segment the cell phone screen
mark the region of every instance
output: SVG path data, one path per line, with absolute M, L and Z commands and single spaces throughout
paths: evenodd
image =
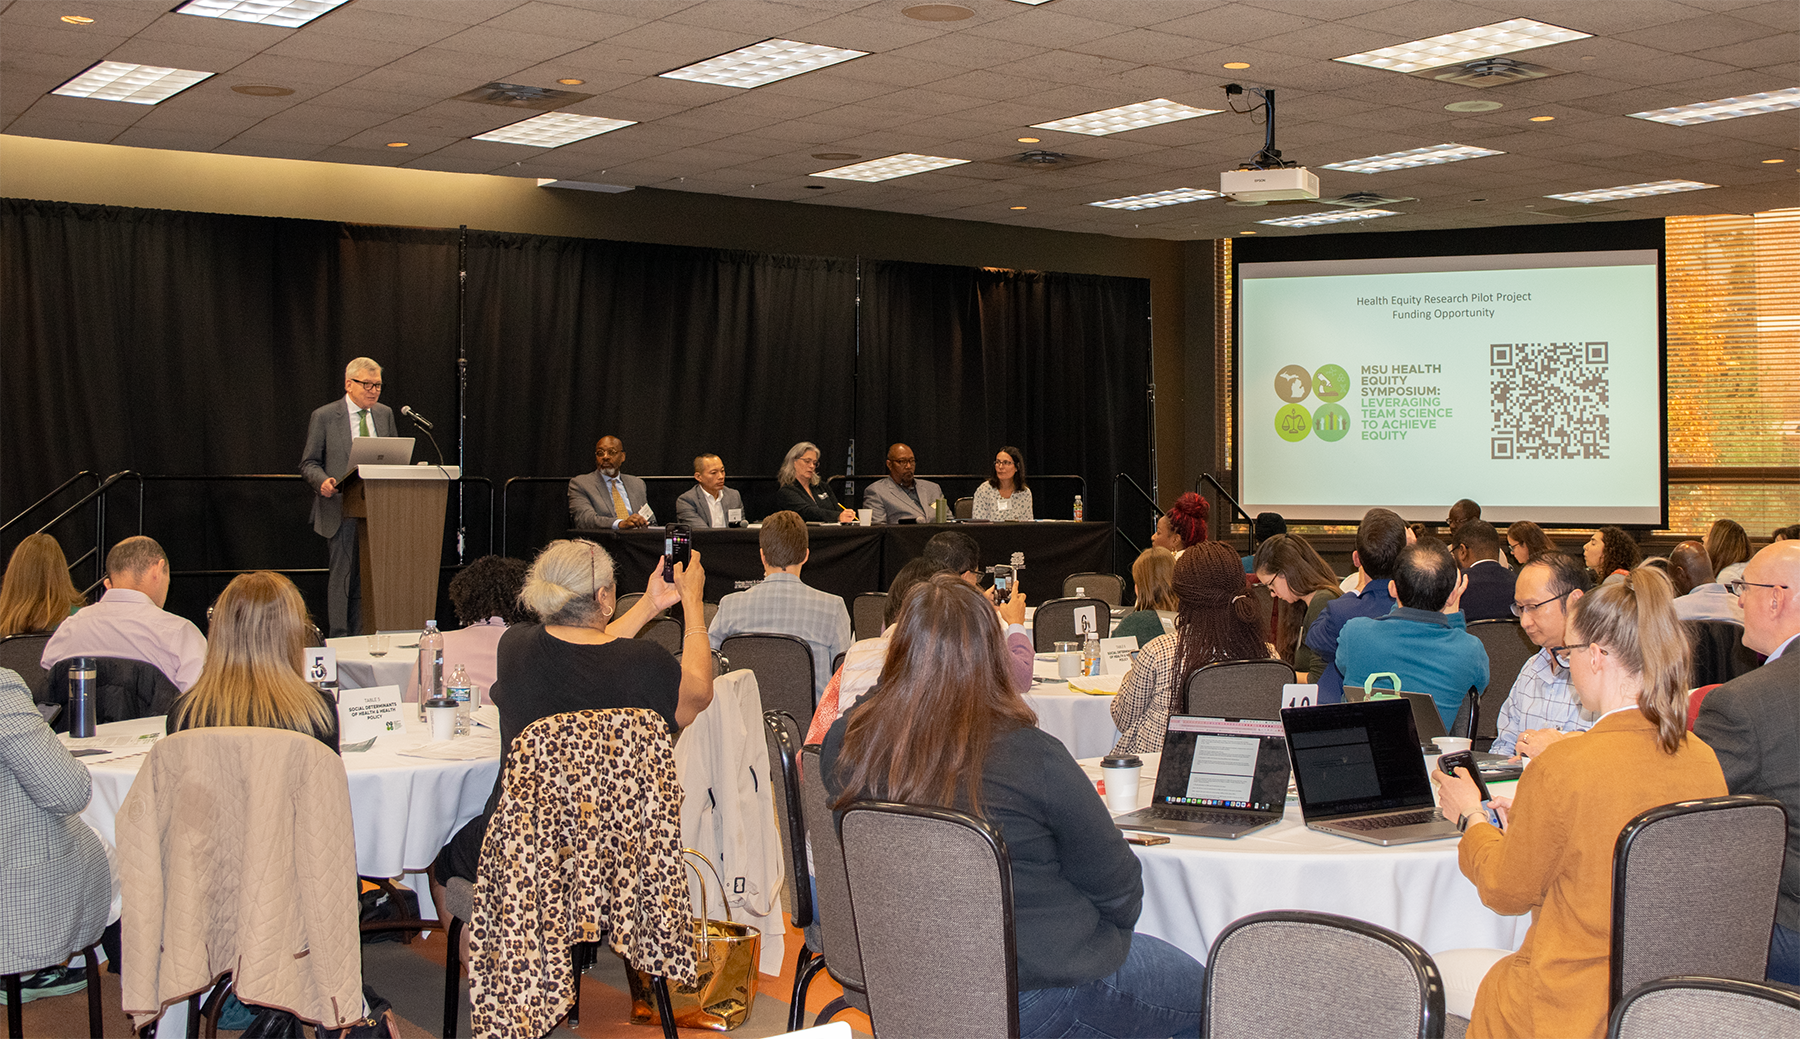
M 686 566 L 691 556 L 691 532 L 687 526 L 680 524 L 669 524 L 666 529 L 663 579 L 667 581 L 674 581 L 674 565 Z

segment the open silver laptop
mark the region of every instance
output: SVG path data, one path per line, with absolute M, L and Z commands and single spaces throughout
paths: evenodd
M 351 442 L 348 473 L 363 465 L 409 465 L 415 444 L 415 437 L 354 437 Z
M 1176 835 L 1234 839 L 1282 820 L 1291 770 L 1281 722 L 1214 718 L 1177 715 L 1169 717 L 1152 806 L 1114 818 L 1118 828 Z
M 1392 845 L 1460 837 L 1459 830 L 1436 809 L 1410 703 L 1403 699 L 1384 699 L 1282 709 L 1282 720 L 1293 761 L 1295 782 L 1306 827 L 1370 843 Z

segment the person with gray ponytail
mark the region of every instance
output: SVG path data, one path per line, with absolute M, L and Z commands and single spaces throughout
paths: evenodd
M 1714 751 L 1685 728 L 1689 649 L 1672 605 L 1673 589 L 1666 575 L 1640 567 L 1570 603 L 1564 645 L 1550 648 L 1559 665 L 1566 668 L 1584 709 L 1600 716 L 1588 732 L 1553 742 L 1533 758 L 1512 799 L 1493 799 L 1499 827 L 1489 820 L 1471 777 L 1434 771 L 1442 812 L 1464 831 L 1458 853 L 1461 868 L 1490 910 L 1509 916 L 1531 912 L 1534 920 L 1519 951 L 1469 949 L 1444 951 L 1434 956 L 1445 979 L 1447 1011 L 1471 1019 L 1468 1035 L 1596 1035 L 1604 1033 L 1609 1000 L 1609 958 L 1614 845 L 1627 822 L 1655 806 L 1727 794 L 1726 781 Z

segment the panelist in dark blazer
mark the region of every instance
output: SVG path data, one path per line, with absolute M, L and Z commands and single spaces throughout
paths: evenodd
M 871 510 L 873 524 L 895 524 L 903 521 L 932 522 L 932 503 L 944 497 L 939 486 L 930 481 L 915 478 L 916 465 L 913 450 L 905 443 L 896 443 L 888 449 L 886 460 L 889 477 L 871 483 L 864 493 L 864 505 Z
M 695 486 L 678 497 L 676 504 L 677 521 L 696 529 L 728 526 L 732 522 L 734 510 L 737 523 L 745 521 L 741 496 L 738 491 L 725 487 L 726 472 L 721 458 L 714 454 L 703 454 L 696 457 L 694 463 Z
M 1499 560 L 1501 542 L 1497 531 L 1490 523 L 1479 519 L 1466 519 L 1457 526 L 1452 536 L 1451 546 L 1458 565 L 1468 577 L 1468 587 L 1461 599 L 1461 605 L 1466 621 L 1512 618 L 1516 573 Z
M 809 522 L 853 522 L 858 518 L 854 510 L 842 508 L 829 488 L 818 474 L 820 450 L 814 443 L 804 441 L 795 444 L 786 454 L 777 475 L 778 485 L 777 510 L 792 510 Z
M 381 366 L 369 357 L 351 359 L 345 370 L 345 397 L 322 406 L 312 413 L 305 448 L 298 468 L 315 492 L 310 510 L 314 532 L 328 539 L 329 569 L 327 607 L 330 637 L 362 633 L 357 518 L 344 516 L 337 482 L 348 473 L 351 439 L 364 436 L 397 436 L 392 410 L 377 402 L 383 387 Z
M 1748 563 L 1741 580 L 1732 583 L 1744 610 L 1743 645 L 1769 657 L 1762 666 L 1715 688 L 1703 699 L 1692 731 L 1715 751 L 1731 793 L 1764 795 L 1780 800 L 1787 809 L 1787 849 L 1780 883 L 1766 978 L 1790 985 L 1800 985 L 1800 541 L 1786 540 L 1767 545 Z
M 597 440 L 595 452 L 596 471 L 570 479 L 568 496 L 571 525 L 576 529 L 623 530 L 654 524 L 654 512 L 644 516 L 640 511 L 648 509 L 645 481 L 620 471 L 627 457 L 620 438 L 608 435 Z

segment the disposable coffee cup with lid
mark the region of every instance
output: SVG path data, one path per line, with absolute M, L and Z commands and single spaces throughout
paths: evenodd
M 1109 811 L 1115 814 L 1133 811 L 1137 806 L 1139 783 L 1142 767 L 1142 759 L 1134 755 L 1108 755 L 1101 760 L 1103 792 Z
M 455 731 L 458 703 L 445 695 L 424 700 L 423 705 L 434 741 L 444 741 L 452 739 Z

